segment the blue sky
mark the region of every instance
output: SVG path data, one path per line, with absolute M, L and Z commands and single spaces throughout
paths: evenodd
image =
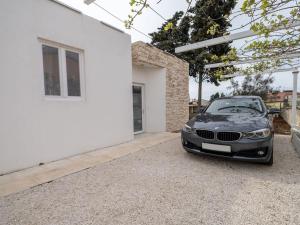
M 124 28 L 124 24 L 96 6 L 92 4 L 88 6 L 83 3 L 83 0 L 60 0 L 60 1 L 77 9 L 88 15 L 97 19 L 108 23 L 130 34 L 133 42 L 140 40 L 146 42 L 152 41 L 147 37 L 133 30 L 131 31 Z M 157 28 L 165 21 L 148 8 L 134 21 L 134 27 L 146 34 L 156 31 Z M 149 0 L 150 5 L 162 15 L 166 18 L 171 17 L 177 10 L 186 10 L 187 6 L 186 0 L 163 0 L 157 5 L 158 0 Z M 124 20 L 126 19 L 130 11 L 129 0 L 97 0 L 96 2 L 104 8 Z M 286 72 L 282 73 L 273 73 L 275 79 L 274 86 L 284 90 L 288 89 L 292 89 L 292 76 L 291 72 Z M 207 83 L 203 83 L 203 98 L 208 99 L 213 94 L 219 91 L 225 93 L 229 93 L 228 86 L 230 86 L 230 81 L 221 82 L 221 84 L 217 88 L 215 85 Z M 190 98 L 197 98 L 197 83 L 195 83 L 193 79 L 190 79 L 189 90 L 190 88 Z M 247 16 L 242 16 L 232 22 L 232 28 L 236 28 L 247 22 Z M 233 46 L 237 47 L 243 44 L 245 40 L 233 42 Z M 235 10 L 239 10 L 242 0 L 239 0 Z M 300 92 L 300 78 L 298 81 L 298 89 Z M 242 78 L 235 78 L 241 82 Z

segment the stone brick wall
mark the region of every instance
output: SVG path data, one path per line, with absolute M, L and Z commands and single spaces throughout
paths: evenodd
M 189 67 L 188 63 L 178 58 L 171 54 L 165 52 L 149 44 L 140 41 L 132 44 L 132 56 L 133 64 L 138 65 L 149 65 L 161 67 L 166 69 L 166 131 L 173 131 L 180 130 L 187 121 L 188 121 L 189 113 L 188 105 L 189 101 L 189 92 L 188 88 L 189 84 L 188 80 L 189 78 Z

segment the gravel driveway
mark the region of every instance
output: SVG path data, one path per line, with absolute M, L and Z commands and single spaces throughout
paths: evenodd
M 121 224 L 132 225 L 153 224 L 157 225 L 168 224 L 188 225 L 195 224 L 207 224 L 211 225 L 224 224 L 228 225 L 233 224 L 239 225 L 270 224 L 300 224 L 300 159 L 290 145 L 289 136 L 276 136 L 274 165 L 270 167 L 262 165 L 230 161 L 216 158 L 192 155 L 184 152 L 178 139 L 156 146 L 98 166 L 19 193 L 0 198 L 0 224 L 19 225 L 60 225 L 93 224 L 98 225 Z

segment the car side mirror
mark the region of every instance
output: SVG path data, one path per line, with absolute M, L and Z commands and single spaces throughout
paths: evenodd
M 275 108 L 270 108 L 272 109 L 268 109 L 267 113 L 271 115 L 278 114 L 280 114 L 280 110 Z

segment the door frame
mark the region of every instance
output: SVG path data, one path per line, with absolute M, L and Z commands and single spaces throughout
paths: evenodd
M 143 133 L 144 131 L 145 133 L 145 84 L 141 83 L 138 83 L 134 82 L 133 81 L 132 86 L 136 86 L 141 87 L 142 107 L 142 130 L 134 132 L 134 135 Z M 134 123 L 134 119 L 133 117 L 133 121 Z M 134 126 L 133 129 L 134 131 Z

